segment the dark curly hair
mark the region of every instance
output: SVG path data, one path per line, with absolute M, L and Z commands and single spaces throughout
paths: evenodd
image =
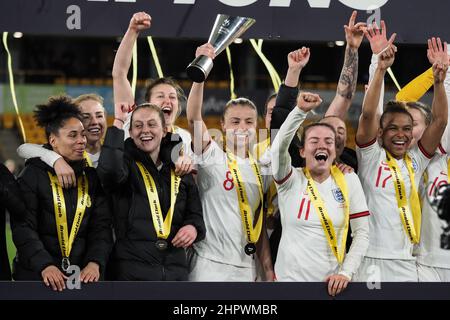
M 64 126 L 66 121 L 72 118 L 75 118 L 81 121 L 82 119 L 81 112 L 77 106 L 70 97 L 62 95 L 63 96 L 56 96 L 50 97 L 46 104 L 37 105 L 34 111 L 34 118 L 39 126 L 45 129 L 47 139 L 48 141 L 51 133 L 58 135 L 59 129 Z
M 407 106 L 404 102 L 392 100 L 387 103 L 383 113 L 380 118 L 379 123 L 380 128 L 384 130 L 384 119 L 390 114 L 403 114 L 410 118 L 412 124 L 413 120 L 413 119 L 411 115 L 407 110 Z

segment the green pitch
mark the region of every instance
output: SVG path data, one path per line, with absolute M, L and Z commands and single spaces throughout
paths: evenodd
M 6 226 L 6 237 L 7 247 L 10 264 L 12 265 L 12 262 L 16 254 L 16 248 L 12 240 L 12 235 L 11 231 L 10 226 L 8 223 Z

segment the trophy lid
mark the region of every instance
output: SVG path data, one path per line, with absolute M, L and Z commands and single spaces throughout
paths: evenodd
M 231 16 L 223 14 L 218 14 L 216 18 L 215 22 L 208 41 L 215 49 L 216 56 L 220 53 L 237 38 L 243 34 L 247 29 L 253 25 L 256 21 L 255 19 L 247 17 Z

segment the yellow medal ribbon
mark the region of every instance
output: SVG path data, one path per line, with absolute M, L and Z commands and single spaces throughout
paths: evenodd
M 420 238 L 421 218 L 421 210 L 419 198 L 415 183 L 415 176 L 411 159 L 406 153 L 404 160 L 408 171 L 411 184 L 411 193 L 409 201 L 411 208 L 409 208 L 404 181 L 399 167 L 398 166 L 396 161 L 387 150 L 385 150 L 387 163 L 390 169 L 396 194 L 397 204 L 404 229 L 411 242 L 415 244 L 419 243 Z
M 60 247 L 63 258 L 69 258 L 73 243 L 78 232 L 85 212 L 86 208 L 91 206 L 90 199 L 88 192 L 88 184 L 87 177 L 84 175 L 78 177 L 77 185 L 78 189 L 77 205 L 75 214 L 70 233 L 70 235 L 68 234 L 67 215 L 65 201 L 62 188 L 59 183 L 57 176 L 49 172 L 48 173 L 53 195 L 54 208 L 57 232 Z
M 319 217 L 326 237 L 329 245 L 340 266 L 343 262 L 345 254 L 346 244 L 349 222 L 349 207 L 348 190 L 344 175 L 334 164 L 331 169 L 331 174 L 342 194 L 345 208 L 344 210 L 345 218 L 345 222 L 343 234 L 341 240 L 341 247 L 339 250 L 338 246 L 337 239 L 334 227 L 324 203 L 318 191 L 315 183 L 311 176 L 308 168 L 304 168 L 304 173 L 308 181 L 307 188 L 308 195 L 314 206 L 315 210 Z
M 241 218 L 248 243 L 256 244 L 261 233 L 263 218 L 263 184 L 261 175 L 257 163 L 249 153 L 250 164 L 257 179 L 258 188 L 261 202 L 259 213 L 256 224 L 254 227 L 252 215 L 251 217 L 252 208 L 249 203 L 243 179 L 235 157 L 231 152 L 227 152 L 228 166 L 233 178 L 233 182 L 236 189 L 239 204 L 239 208 L 241 213 Z
M 150 207 L 154 227 L 158 238 L 161 239 L 167 239 L 170 233 L 174 209 L 179 188 L 181 178 L 175 174 L 173 168 L 171 171 L 171 191 L 170 198 L 171 204 L 165 219 L 164 221 L 163 217 L 162 212 L 158 195 L 156 185 L 153 178 L 146 168 L 145 168 L 141 162 L 136 162 L 139 169 L 144 180 L 145 185 Z
M 270 145 L 271 144 L 270 139 L 270 137 L 269 137 L 263 141 L 259 142 L 255 147 L 256 147 L 256 158 L 259 160 L 266 151 Z
M 92 167 L 93 167 L 93 165 L 92 161 L 89 156 L 87 152 L 88 151 L 84 151 L 83 153 L 83 157 L 87 165 L 87 166 Z
M 266 197 L 268 203 L 267 208 L 267 213 L 266 211 L 267 217 L 272 216 L 275 212 L 275 207 L 273 203 L 274 199 L 277 194 L 277 191 L 276 186 L 274 182 L 272 182 L 269 187 Z

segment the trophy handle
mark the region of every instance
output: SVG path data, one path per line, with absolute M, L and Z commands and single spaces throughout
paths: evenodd
M 209 74 L 213 66 L 213 60 L 210 58 L 204 55 L 200 55 L 192 61 L 189 65 L 186 70 L 187 73 L 189 78 L 198 83 L 204 82 L 207 77 Z

